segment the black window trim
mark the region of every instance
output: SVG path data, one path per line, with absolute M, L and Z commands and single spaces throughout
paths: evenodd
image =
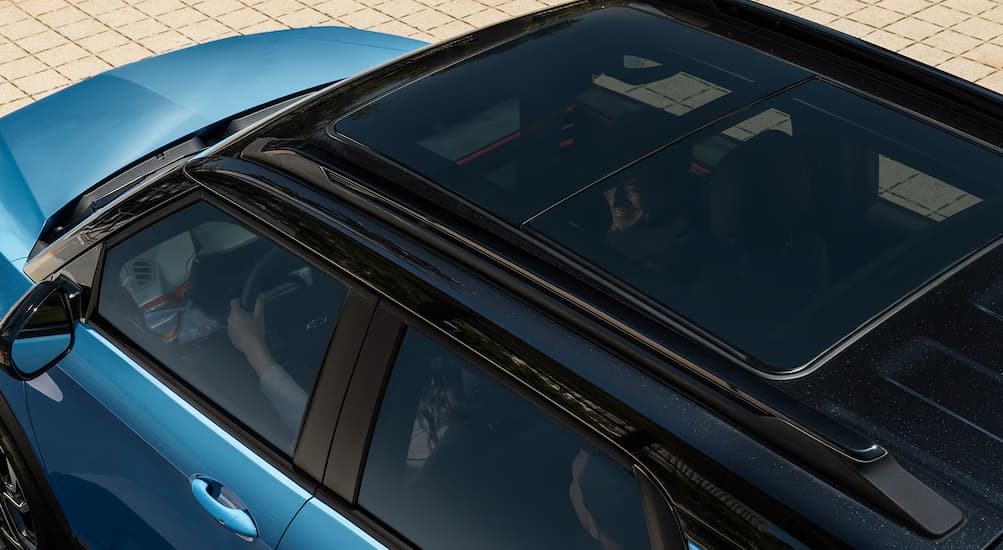
M 229 434 L 311 493 L 317 489 L 327 458 L 327 449 L 334 434 L 334 426 L 326 421 L 319 421 L 313 416 L 328 413 L 331 403 L 340 403 L 347 386 L 338 390 L 339 373 L 335 363 L 344 360 L 350 361 L 345 369 L 352 371 L 365 331 L 358 328 L 367 328 L 376 302 L 372 293 L 289 238 L 273 230 L 265 220 L 252 216 L 213 194 L 196 187 L 182 194 L 110 235 L 98 245 L 101 249 L 89 299 L 87 325 L 120 349 L 136 363 Z M 276 245 L 331 276 L 348 290 L 319 369 L 315 386 L 308 402 L 293 455 L 287 456 L 247 426 L 217 405 L 138 346 L 101 316 L 97 308 L 106 255 L 111 248 L 146 228 L 184 209 L 201 202 L 208 204 L 262 235 Z M 300 444 L 308 438 L 317 443 L 306 446 Z M 335 343 L 349 345 L 335 351 Z
M 350 384 L 349 391 L 335 434 L 327 469 L 317 496 L 337 510 L 343 510 L 351 515 L 369 534 L 393 547 L 419 548 L 373 514 L 358 506 L 358 496 L 368 454 L 383 398 L 404 337 L 408 330 L 414 330 L 449 352 L 453 353 L 490 378 L 508 389 L 555 422 L 567 428 L 630 472 L 634 476 L 642 506 L 649 540 L 654 550 L 683 550 L 686 545 L 672 499 L 666 490 L 637 458 L 628 451 L 583 422 L 572 413 L 549 400 L 516 375 L 510 373 L 466 343 L 450 335 L 418 314 L 388 300 L 380 300 Z

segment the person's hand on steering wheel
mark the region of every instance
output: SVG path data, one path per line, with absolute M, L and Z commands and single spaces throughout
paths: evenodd
M 233 298 L 230 303 L 230 311 L 227 324 L 228 336 L 233 346 L 245 356 L 252 367 L 260 375 L 275 362 L 265 341 L 264 304 L 263 298 L 259 294 L 253 312 L 247 312 L 240 304 L 239 299 Z

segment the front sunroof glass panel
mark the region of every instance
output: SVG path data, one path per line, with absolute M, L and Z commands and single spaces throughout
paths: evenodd
M 546 207 L 629 162 L 740 107 L 808 76 L 802 70 L 750 49 L 679 23 L 666 17 L 627 7 L 597 9 L 540 29 L 419 80 L 360 109 L 337 122 L 333 130 L 359 142 L 446 187 L 512 223 L 520 223 Z
M 535 219 L 530 227 L 759 360 L 767 370 L 792 372 L 848 335 L 865 322 L 1003 231 L 998 177 L 1003 171 L 1003 159 L 993 152 L 818 79 L 751 106 L 593 186 Z

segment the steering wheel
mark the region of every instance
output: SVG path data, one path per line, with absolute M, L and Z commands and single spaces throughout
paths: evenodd
M 272 248 L 255 262 L 243 286 L 240 297 L 240 304 L 247 312 L 252 312 L 259 295 L 265 304 L 275 299 L 302 288 L 306 286 L 301 282 L 296 282 L 288 280 L 267 289 L 263 288 L 267 274 L 271 273 L 272 264 L 286 259 L 279 248 Z

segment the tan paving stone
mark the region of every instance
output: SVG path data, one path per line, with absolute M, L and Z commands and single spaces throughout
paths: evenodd
M 126 8 L 126 4 L 120 0 L 85 0 L 75 5 L 77 8 L 91 15 L 99 15 Z
M 18 45 L 30 54 L 34 54 L 68 43 L 67 39 L 63 36 L 55 31 L 47 30 L 41 33 L 30 36 L 18 41 Z
M 108 30 L 107 26 L 95 19 L 90 18 L 72 23 L 58 28 L 57 31 L 68 39 L 72 41 L 78 40 L 101 33 Z
M 370 30 L 384 33 L 410 37 L 419 32 L 419 30 L 406 24 L 399 20 L 391 20 L 368 29 Z
M 243 3 L 236 0 L 206 0 L 194 5 L 197 10 L 210 17 L 217 17 L 229 13 L 234 12 L 246 7 Z M 290 9 L 277 14 L 280 15 L 294 11 L 294 9 Z M 298 7 L 303 7 L 299 2 L 290 2 Z
M 975 81 L 983 78 L 994 72 L 992 68 L 983 64 L 959 57 L 960 58 L 954 58 L 938 66 L 942 70 L 968 80 Z
M 54 11 L 69 6 L 64 0 L 24 0 L 18 4 L 22 10 L 32 16 L 38 16 L 42 14 Z
M 342 16 L 365 9 L 367 6 L 351 0 L 323 0 L 312 5 L 315 9 L 335 19 Z M 405 4 L 410 0 L 400 0 L 400 3 Z M 384 10 L 382 9 L 383 4 L 379 4 L 377 9 Z M 395 2 L 387 2 L 384 4 L 397 4 L 396 0 Z M 391 17 L 399 17 L 392 14 Z
M 126 6 L 100 15 L 100 20 L 107 25 L 113 27 L 119 27 L 134 22 L 139 21 L 147 17 L 144 13 L 130 6 Z
M 993 73 L 988 76 L 977 81 L 977 84 L 999 93 L 1003 93 L 1003 72 L 997 72 Z
M 475 28 L 461 20 L 452 20 L 452 21 L 444 25 L 434 28 L 428 32 L 438 39 L 443 40 L 462 34 L 469 32 Z
M 176 29 L 202 21 L 208 18 L 205 14 L 191 7 L 185 7 L 162 15 L 157 17 L 160 22 L 174 29 Z
M 963 12 L 972 15 L 979 14 L 998 6 L 997 3 L 991 0 L 945 0 L 941 3 L 944 7 Z
M 1003 46 L 991 43 L 987 43 L 978 46 L 965 53 L 963 57 L 994 68 L 998 70 L 1003 69 Z
M 941 27 L 949 27 L 962 21 L 968 18 L 968 15 L 957 10 L 951 9 L 942 5 L 935 5 L 914 14 L 914 17 L 934 24 Z
M 113 30 L 108 30 L 79 40 L 75 43 L 82 46 L 89 51 L 96 54 L 107 51 L 114 48 L 123 46 L 129 43 L 129 39 Z
M 937 48 L 949 53 L 956 54 L 960 54 L 968 51 L 982 43 L 980 40 L 958 32 L 953 30 L 948 29 L 922 40 L 924 43 L 932 47 Z
M 474 0 L 450 0 L 436 7 L 436 9 L 452 17 L 456 18 L 458 23 L 462 23 L 468 27 L 471 25 L 463 19 L 475 13 L 485 10 L 486 6 L 478 1 Z
M 305 7 L 297 11 L 278 17 L 279 21 L 291 27 L 305 27 L 322 25 L 328 21 L 328 17 L 314 9 Z
M 7 5 L 3 6 L 0 6 L 0 22 L 7 24 L 14 23 L 26 19 L 30 16 L 15 5 Z
M 184 35 L 172 29 L 155 35 L 144 38 L 141 42 L 142 46 L 158 54 L 178 49 L 191 44 L 191 39 Z
M 18 41 L 33 35 L 43 32 L 49 29 L 45 25 L 38 21 L 33 19 L 27 19 L 8 23 L 0 23 L 0 34 L 9 40 L 14 41 Z
M 277 21 L 269 19 L 267 21 L 242 29 L 242 32 L 248 34 L 268 32 L 285 29 L 289 28 L 288 27 Z
M 880 7 L 901 13 L 905 15 L 910 15 L 928 8 L 933 4 L 925 0 L 881 0 L 876 4 Z
M 952 58 L 952 54 L 940 49 L 921 43 L 915 43 L 899 51 L 902 54 L 927 64 L 935 66 L 940 64 Z
M 838 17 L 828 12 L 816 9 L 813 7 L 809 6 L 800 9 L 795 12 L 798 16 L 810 21 L 824 25 L 832 22 L 838 19 Z
M 813 5 L 814 8 L 842 17 L 863 9 L 868 5 L 857 0 L 820 0 Z
M 886 27 L 885 30 L 916 41 L 929 37 L 941 31 L 942 27 L 920 20 L 911 18 L 901 20 Z
M 50 27 L 56 28 L 87 19 L 88 15 L 76 8 L 71 6 L 67 6 L 60 9 L 40 15 L 38 18 L 41 22 Z
M 871 5 L 849 15 L 848 18 L 866 25 L 875 29 L 879 29 L 891 24 L 903 18 L 903 14 L 875 5 Z
M 0 82 L 0 105 L 13 101 L 20 98 L 24 97 L 24 92 L 12 84 L 5 82 Z
M 860 36 L 868 33 L 874 30 L 874 28 L 864 24 L 848 19 L 839 19 L 829 24 L 830 27 L 837 30 L 852 36 Z
M 533 0 L 511 0 L 513 1 L 495 6 L 498 9 L 512 16 L 521 15 L 546 8 L 548 6 L 541 2 Z
M 121 46 L 107 50 L 98 54 L 101 59 L 116 67 L 134 62 L 152 55 L 150 51 L 136 43 L 131 42 Z
M 144 0 L 134 5 L 137 9 L 150 16 L 158 16 L 182 9 L 187 6 L 179 0 Z
M 784 12 L 792 12 L 800 8 L 801 5 L 793 0 L 757 0 L 762 4 Z M 465 19 L 469 21 L 469 17 Z
M 483 11 L 471 15 L 465 18 L 465 21 L 477 27 L 485 27 L 505 20 L 509 18 L 509 16 L 503 12 L 493 8 L 488 8 Z
M 37 54 L 36 57 L 46 64 L 51 67 L 56 67 L 89 56 L 89 52 L 74 43 L 68 42 L 62 45 Z
M 302 4 L 295 0 L 268 0 L 254 5 L 257 10 L 272 18 L 277 18 L 302 8 Z
M 383 2 L 374 6 L 376 9 L 394 19 L 399 19 L 403 17 L 420 11 L 426 8 L 426 5 L 414 0 L 394 0 Z M 363 7 L 359 5 L 359 8 L 351 11 L 357 11 Z
M 155 19 L 151 18 L 145 18 L 138 21 L 121 26 L 117 28 L 118 32 L 131 39 L 137 41 L 143 38 L 161 33 L 167 31 L 168 27 Z
M 0 63 L 4 63 L 30 55 L 15 43 L 9 43 L 0 44 Z
M 1003 23 L 1003 5 L 998 5 L 991 9 L 986 11 L 979 14 L 979 17 L 995 22 L 999 23 Z
M 208 19 L 177 29 L 177 31 L 197 42 L 203 42 L 208 41 L 215 37 L 223 37 L 230 29 L 223 24 L 213 19 Z
M 364 9 L 347 14 L 339 17 L 338 20 L 344 24 L 352 27 L 361 28 L 367 28 L 387 22 L 391 20 L 389 16 L 372 8 L 364 8 Z M 408 20 L 408 18 L 404 18 L 402 21 L 414 27 Z
M 45 69 L 44 71 L 20 78 L 13 81 L 14 85 L 29 95 L 33 95 L 60 87 L 69 83 L 68 79 L 53 69 Z
M 241 30 L 246 28 L 263 22 L 269 20 L 267 16 L 250 7 L 244 7 L 239 10 L 222 15 L 216 18 L 225 25 L 233 29 Z
M 984 41 L 990 40 L 1003 34 L 1003 25 L 976 17 L 971 18 L 951 27 L 955 30 L 962 33 Z
M 90 77 L 105 71 L 111 69 L 111 65 L 94 55 L 54 68 L 71 81 L 79 81 Z
M 898 51 L 914 43 L 913 41 L 909 39 L 884 30 L 877 30 L 864 36 L 863 38 L 886 49 L 893 51 Z

